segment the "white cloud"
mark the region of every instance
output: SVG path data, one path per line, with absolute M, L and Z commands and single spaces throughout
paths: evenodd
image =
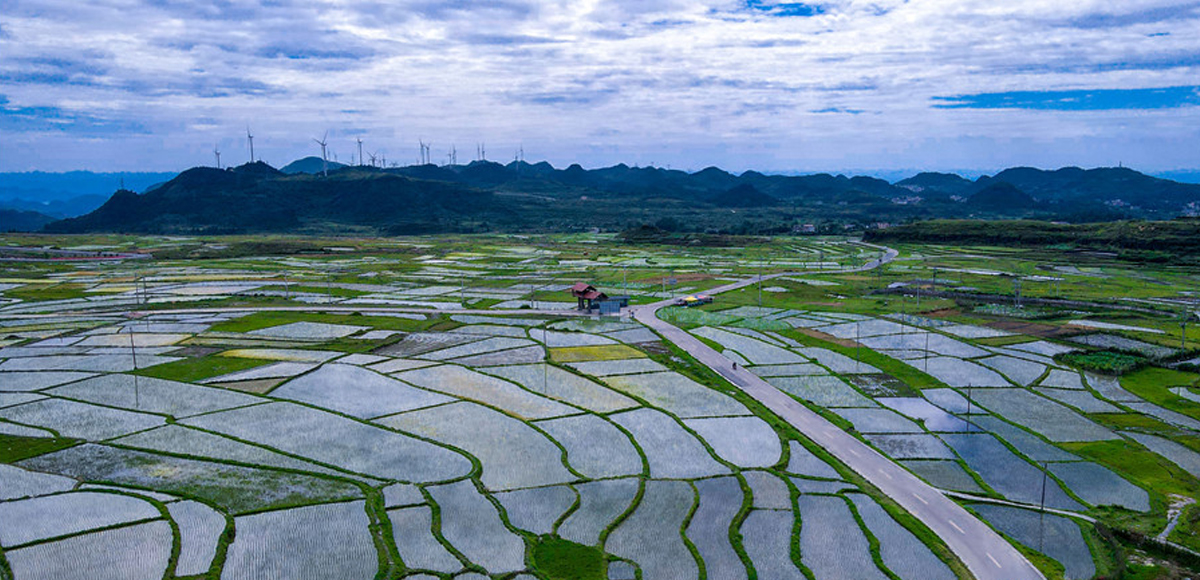
M 359 135 L 400 162 L 415 159 L 417 137 L 465 150 L 483 140 L 499 159 L 524 142 L 528 156 L 593 166 L 621 161 L 691 167 L 719 164 L 735 169 L 794 170 L 852 167 L 996 167 L 1003 160 L 1091 165 L 1142 160 L 1149 170 L 1193 163 L 1178 146 L 1197 139 L 1195 110 L 1107 111 L 948 110 L 933 107 L 933 97 L 1011 91 L 1195 86 L 1200 55 L 1200 3 L 1156 1 L 1050 3 L 1031 0 L 829 0 L 812 16 L 779 16 L 780 11 L 749 9 L 743 1 L 650 0 L 382 2 L 229 1 L 217 3 L 127 0 L 81 2 L 11 0 L 0 37 L 0 93 L 8 100 L 0 127 L 10 137 L 0 147 L 1 169 L 137 168 L 175 169 L 206 162 L 214 142 L 236 151 L 246 123 L 255 125 L 257 149 L 277 164 L 311 152 L 309 137 L 329 129 L 336 149 L 349 156 L 352 138 Z M 74 132 L 67 118 L 109 121 Z M 39 113 L 58 116 L 55 123 L 30 122 Z M 117 131 L 135 124 L 146 132 Z

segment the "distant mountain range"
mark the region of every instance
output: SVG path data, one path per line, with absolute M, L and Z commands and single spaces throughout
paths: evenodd
M 933 195 L 945 195 L 969 198 L 998 185 L 1008 186 L 1010 195 L 1027 194 L 1032 200 L 1019 195 L 1012 201 L 1022 207 L 1033 207 L 1053 213 L 1062 213 L 1065 207 L 1099 203 L 1112 208 L 1130 208 L 1134 211 L 1171 214 L 1195 210 L 1196 195 L 1200 185 L 1179 182 L 1148 176 L 1128 168 L 1104 168 L 1088 170 L 1076 168 L 1067 168 L 1051 171 L 1029 168 L 1011 168 L 992 176 L 984 176 L 973 182 L 951 174 L 923 173 L 895 184 L 900 187 Z
M 41 213 L 4 208 L 0 208 L 0 232 L 8 232 L 12 231 L 21 232 L 31 232 L 40 230 L 48 224 L 55 221 L 55 218 L 47 216 Z
M 165 182 L 174 177 L 176 173 L 127 172 L 119 173 L 97 173 L 86 171 L 75 171 L 64 173 L 32 172 L 0 173 L 0 211 L 8 210 L 0 218 L 0 231 L 29 231 L 42 228 L 42 224 L 64 218 L 78 216 L 91 212 L 105 203 L 116 189 L 122 186 L 137 191 L 143 191 L 151 186 Z M 24 214 L 39 214 L 40 219 Z
M 1027 218 L 1078 222 L 1138 218 L 1171 218 L 1200 211 L 1200 185 L 1178 183 L 1123 168 L 1042 170 L 1018 167 L 972 181 L 954 174 L 924 173 L 893 183 L 870 177 L 821 174 L 800 176 L 767 175 L 750 170 L 737 176 L 714 167 L 695 172 L 622 165 L 588 171 L 577 165 L 558 170 L 547 163 L 499 163 L 480 161 L 454 166 L 420 165 L 385 169 L 329 163 L 329 177 L 322 176 L 323 162 L 311 156 L 277 170 L 261 162 L 229 169 L 193 168 L 141 194 L 122 189 L 94 212 L 47 225 L 51 232 L 218 233 L 290 232 L 400 235 L 435 232 L 624 230 L 650 223 L 663 229 L 731 233 L 781 233 L 814 223 L 817 230 L 843 231 L 845 224 L 863 225 L 940 218 Z

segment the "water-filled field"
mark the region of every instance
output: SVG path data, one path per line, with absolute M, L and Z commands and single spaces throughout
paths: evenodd
M 1200 489 L 1200 409 L 1190 397 L 1200 377 L 1188 369 L 1176 323 L 1150 314 L 1079 305 L 1029 318 L 1007 309 L 926 296 L 922 305 L 890 284 L 949 284 L 995 294 L 1005 290 L 971 263 L 994 259 L 1034 280 L 1036 265 L 1012 256 L 975 257 L 905 248 L 901 260 L 870 273 L 785 270 L 819 246 L 844 265 L 879 252 L 852 241 L 747 242 L 778 263 L 760 306 L 756 285 L 717 296 L 712 305 L 659 312 L 725 357 L 714 373 L 661 335 L 627 317 L 578 316 L 567 288 L 582 280 L 639 304 L 712 289 L 756 271 L 749 247 L 662 249 L 624 246 L 610 237 L 582 234 L 550 244 L 505 239 L 362 242 L 363 252 L 183 259 L 160 262 L 14 265 L 0 292 L 24 288 L 0 306 L 0 576 L 117 578 L 222 577 L 552 578 L 546 571 L 560 541 L 613 578 L 856 578 L 948 579 L 963 571 L 937 539 L 843 466 L 719 376 L 736 363 L 938 489 L 972 495 L 958 499 L 998 530 L 1081 578 L 1112 565 L 1086 547 L 1098 538 L 1085 521 L 1053 515 L 1053 546 L 1040 546 L 1030 519 L 1045 497 L 1045 506 L 1156 534 L 1165 522 L 1167 505 Z M 1120 377 L 1077 365 L 1074 356 L 1110 353 L 1145 356 L 1145 368 Z M 1178 304 L 1195 280 L 1165 275 L 1135 292 L 1151 305 L 1166 292 Z M 1095 285 L 1126 283 L 1128 272 L 1101 277 L 1062 274 L 1069 290 L 1100 301 Z M 1189 518 L 1169 538 L 1197 549 Z M 41 301 L 29 287 L 53 290 Z

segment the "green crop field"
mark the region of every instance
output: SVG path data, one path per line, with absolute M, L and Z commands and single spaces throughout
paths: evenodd
M 135 566 L 178 577 L 247 577 L 296 564 L 301 545 L 352 578 L 456 577 L 467 572 L 509 579 L 846 577 L 969 578 L 946 543 L 876 485 L 724 378 L 700 357 L 631 318 L 578 313 L 569 286 L 582 281 L 637 308 L 764 276 L 699 308 L 665 307 L 657 315 L 825 419 L 970 509 L 1051 577 L 1158 578 L 1191 565 L 1200 515 L 1188 502 L 1200 499 L 1200 378 L 1182 320 L 1199 309 L 1200 274 L 1187 268 L 1047 249 L 900 243 L 898 258 L 868 271 L 856 269 L 884 253 L 880 248 L 839 237 L 722 237 L 718 246 L 631 243 L 611 234 L 539 236 L 459 235 L 392 238 L 51 236 L 5 234 L 3 243 L 66 247 L 86 244 L 147 252 L 151 259 L 108 262 L 12 262 L 0 277 L 0 518 L 54 508 L 56 531 L 43 533 L 24 516 L 16 526 L 27 540 L 4 545 L 0 574 L 35 577 L 86 544 L 96 573 Z M 1056 511 L 1050 546 L 1027 524 L 1043 503 Z M 303 567 L 298 578 L 327 578 L 323 563 Z M 105 515 L 71 528 L 71 510 Z M 140 560 L 133 544 L 157 550 Z

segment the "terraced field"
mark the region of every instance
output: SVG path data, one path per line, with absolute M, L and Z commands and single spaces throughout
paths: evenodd
M 621 347 L 635 358 L 612 358 L 610 352 L 575 351 L 570 364 L 551 362 L 554 349 L 617 344 L 604 336 L 572 329 L 541 336 L 548 319 L 491 318 L 442 333 L 422 331 L 421 344 L 435 346 L 410 358 L 395 357 L 392 346 L 375 347 L 376 354 L 346 354 L 326 346 L 373 328 L 300 321 L 213 336 L 209 325 L 238 325 L 250 317 L 220 314 L 175 340 L 182 351 L 197 337 L 209 348 L 199 360 L 252 356 L 236 346 L 253 336 L 313 340 L 288 357 L 309 361 L 273 363 L 230 373 L 219 367 L 189 381 L 153 377 L 155 366 L 130 372 L 0 371 L 4 391 L 25 396 L 0 409 L 0 428 L 74 438 L 86 443 L 17 461 L 0 472 L 0 517 L 6 522 L 0 541 L 16 578 L 40 578 L 70 568 L 78 550 L 100 543 L 126 555 L 95 559 L 88 571 L 96 577 L 133 578 L 199 574 L 231 578 L 366 578 L 478 572 L 494 575 L 542 574 L 537 562 L 526 556 L 551 537 L 561 537 L 607 563 L 604 570 L 650 578 L 740 577 L 803 577 L 804 569 L 839 556 L 808 547 L 798 560 L 791 556 L 809 492 L 841 503 L 841 520 L 829 524 L 844 528 L 858 486 L 737 399 L 648 359 L 638 345 Z M 906 549 L 947 576 L 953 573 L 913 533 L 881 511 L 880 520 Z M 538 363 L 471 365 L 460 360 L 495 349 L 538 349 Z M 38 346 L 14 347 L 21 361 L 60 356 L 89 357 L 92 347 Z M 863 528 L 851 551 L 862 566 L 877 567 Z M 146 324 L 181 325 L 179 315 L 146 316 Z M 88 336 L 122 336 L 130 328 L 98 326 Z M 258 391 L 239 388 L 244 382 L 267 379 L 274 383 Z M 739 529 L 746 541 L 729 540 Z M 508 343 L 489 343 L 497 333 Z
M 747 248 L 663 251 L 599 245 L 585 236 L 550 244 L 430 242 L 381 242 L 369 252 L 122 264 L 18 266 L 2 284 L 82 287 L 82 298 L 0 300 L 0 578 L 473 578 L 557 580 L 564 561 L 594 578 L 955 578 L 966 573 L 935 537 L 807 439 L 635 321 L 574 316 L 566 287 L 581 278 L 642 303 L 712 288 L 755 272 L 760 260 Z M 926 271 L 910 260 L 871 275 L 822 273 L 812 256 L 848 265 L 878 254 L 851 241 L 804 240 L 761 247 L 778 273 L 760 299 L 753 285 L 701 309 L 665 309 L 661 315 L 946 493 L 1009 539 L 1045 556 L 1036 560 L 1048 577 L 1085 578 L 1113 572 L 1115 550 L 1082 515 L 1151 537 L 1166 528 L 1168 506 L 1200 495 L 1200 405 L 1193 400 L 1200 377 L 1168 360 L 1122 377 L 1083 372 L 1061 355 L 1148 344 L 1156 357 L 1180 338 L 1170 325 L 1140 317 L 1070 312 L 1032 324 L 927 297 L 924 307 L 870 293 Z M 934 253 L 921 259 L 962 267 L 961 278 L 995 292 L 993 277 L 972 261 Z M 1194 518 L 1182 517 L 1167 539 L 1196 549 Z
M 937 488 L 971 494 L 980 500 L 999 499 L 1037 511 L 1043 506 L 1080 514 L 1123 512 L 1149 523 L 1168 501 L 1145 475 L 1126 469 L 1119 457 L 1080 455 L 1070 450 L 1094 444 L 1123 442 L 1165 461 L 1194 469 L 1193 450 L 1151 434 L 1110 426 L 1148 416 L 1179 426 L 1188 437 L 1192 419 L 1183 413 L 1158 406 L 1114 385 L 1114 379 L 1083 373 L 1053 358 L 1077 347 L 979 326 L 910 316 L 845 318 L 818 311 L 742 307 L 715 311 L 727 326 L 695 325 L 690 332 L 801 402 L 840 418 L 874 448 L 898 461 Z M 1059 517 L 1054 521 L 1056 546 L 1046 554 L 1068 568 L 1069 578 L 1088 578 L 1097 572 L 1091 561 L 1080 563 L 1078 554 L 1090 552 L 1086 540 L 1069 528 L 1088 523 Z M 1033 550 L 1020 508 L 989 506 L 984 520 Z M 788 324 L 790 329 L 748 333 L 747 317 Z M 923 389 L 899 383 L 875 366 L 900 376 L 922 376 Z M 882 373 L 876 381 L 864 381 L 859 374 L 864 352 L 873 365 L 867 373 Z M 986 341 L 1003 337 L 1005 346 L 993 346 Z M 1178 483 L 1193 490 L 1194 480 L 1189 478 Z

